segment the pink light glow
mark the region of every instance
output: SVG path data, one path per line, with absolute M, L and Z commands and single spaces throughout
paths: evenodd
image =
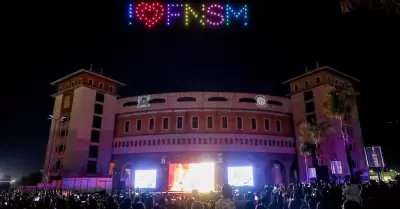
M 163 5 L 158 3 L 159 2 L 154 3 L 142 2 L 136 6 L 136 15 L 138 19 L 144 22 L 145 26 L 150 28 L 154 26 L 156 24 L 160 22 L 164 14 L 164 9 Z

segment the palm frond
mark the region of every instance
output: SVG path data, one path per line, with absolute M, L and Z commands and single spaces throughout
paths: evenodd
M 299 124 L 299 128 L 301 135 L 305 136 L 309 136 L 310 134 L 310 125 L 306 122 L 302 122 Z
M 305 156 L 311 155 L 312 151 L 313 144 L 309 142 L 305 141 L 302 141 L 300 145 L 300 153 L 303 155 L 307 155 Z
M 316 124 L 309 123 L 305 121 L 304 121 L 300 123 L 299 122 L 299 127 L 301 135 L 301 142 L 309 143 L 313 144 L 317 144 L 319 143 L 321 139 L 323 139 L 329 135 L 334 131 L 334 128 L 332 124 L 326 121 Z
M 351 112 L 355 107 L 355 96 L 356 96 L 355 92 L 351 90 L 341 89 L 332 89 L 334 90 L 329 90 L 325 93 L 324 100 L 322 104 L 322 106 L 326 115 L 331 118 L 335 118 L 342 117 L 347 113 Z
M 317 129 L 318 133 L 316 139 L 316 144 L 318 144 L 320 140 L 325 138 L 330 135 L 334 132 L 335 132 L 335 128 L 334 127 L 331 123 L 327 121 L 322 121 L 324 122 L 320 122 L 317 126 L 318 126 Z

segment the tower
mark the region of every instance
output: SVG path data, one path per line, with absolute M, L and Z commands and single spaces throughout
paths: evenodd
M 322 106 L 326 92 L 335 88 L 352 89 L 354 82 L 359 82 L 358 79 L 342 73 L 327 66 L 321 67 L 317 66 L 317 68 L 306 73 L 286 81 L 282 84 L 290 84 L 290 96 L 292 104 L 292 109 L 296 138 L 297 139 L 301 136 L 298 123 L 303 121 L 319 123 L 325 121 L 330 122 L 336 130 L 331 137 L 322 140 L 318 147 L 318 161 L 319 165 L 324 165 L 328 166 L 329 170 L 341 171 L 341 178 L 350 174 L 346 151 L 346 147 L 341 136 L 340 126 L 340 122 L 327 117 Z M 344 118 L 344 122 L 347 128 L 346 131 L 349 137 L 349 149 L 352 157 L 354 172 L 358 170 L 367 172 L 367 165 L 365 160 L 364 145 L 362 138 L 361 129 L 358 114 L 358 109 L 356 105 L 351 113 Z M 300 177 L 300 181 L 307 181 L 307 175 L 306 168 L 313 167 L 311 158 L 308 156 L 307 164 L 300 152 L 300 144 L 296 142 Z
M 114 129 L 115 112 L 117 103 L 117 91 L 120 86 L 124 86 L 125 84 L 88 70 L 81 69 L 73 73 L 51 83 L 51 85 L 57 87 L 57 92 L 51 96 L 55 98 L 53 114 L 45 160 L 44 169 L 45 174 L 49 176 L 47 182 L 51 182 L 55 180 L 60 180 L 64 177 L 81 177 L 85 176 L 108 177 L 112 151 L 112 145 Z

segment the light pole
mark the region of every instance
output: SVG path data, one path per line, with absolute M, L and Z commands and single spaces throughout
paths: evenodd
M 52 115 L 49 115 L 48 119 L 52 121 L 52 122 L 54 121 L 53 133 L 52 138 L 50 142 L 50 147 L 48 160 L 48 164 L 45 172 L 47 173 L 45 175 L 46 181 L 45 189 L 47 189 L 47 186 L 49 182 L 49 177 L 51 162 L 52 156 L 53 144 L 55 139 L 57 127 L 58 122 L 62 122 L 62 121 L 67 118 L 65 116 L 56 118 Z

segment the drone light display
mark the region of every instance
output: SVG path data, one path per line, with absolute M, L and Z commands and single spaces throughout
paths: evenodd
M 128 4 L 128 24 L 133 25 L 135 21 L 137 22 L 141 22 L 148 28 L 153 28 L 157 25 L 165 24 L 165 25 L 169 26 L 175 23 L 179 24 L 179 22 L 186 26 L 190 26 L 192 24 L 197 24 L 203 27 L 211 27 L 213 28 L 223 26 L 230 26 L 233 21 L 236 21 L 246 28 L 248 25 L 248 7 L 246 4 L 239 6 L 235 6 L 228 4 L 221 4 L 217 3 L 211 4 L 203 4 L 200 6 L 195 6 L 188 3 L 184 4 L 168 4 L 156 2 L 140 2 L 136 4 L 132 3 Z

